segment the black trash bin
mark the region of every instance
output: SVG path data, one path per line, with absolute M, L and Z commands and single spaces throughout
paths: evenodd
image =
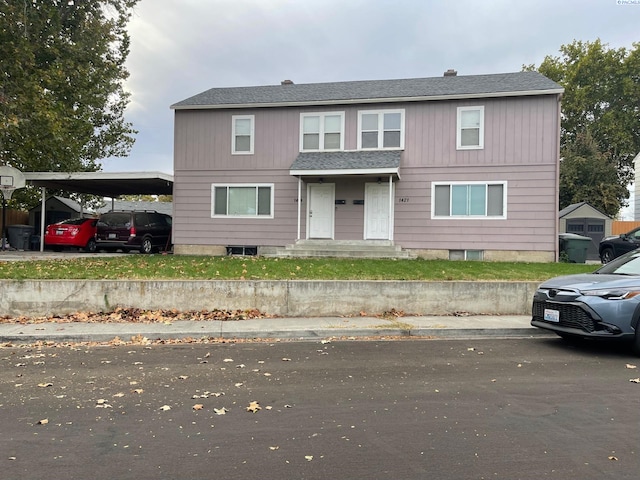
M 587 251 L 592 239 L 589 237 L 568 233 L 563 233 L 559 235 L 559 248 L 560 252 L 566 252 L 569 262 L 574 263 L 586 263 Z
M 7 225 L 9 243 L 11 247 L 17 250 L 29 250 L 30 246 L 30 238 L 34 232 L 34 227 L 29 225 Z
M 31 235 L 30 238 L 30 248 L 32 251 L 36 251 L 40 249 L 40 236 L 38 235 Z

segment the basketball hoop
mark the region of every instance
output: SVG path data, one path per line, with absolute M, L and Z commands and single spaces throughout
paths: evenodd
M 14 187 L 9 187 L 5 185 L 1 185 L 0 188 L 0 192 L 1 192 L 4 199 L 5 200 L 10 200 L 15 189 Z
M 0 190 L 5 200 L 10 200 L 14 191 L 19 188 L 23 188 L 25 185 L 25 178 L 22 172 L 12 167 L 4 165 L 6 166 L 0 166 Z

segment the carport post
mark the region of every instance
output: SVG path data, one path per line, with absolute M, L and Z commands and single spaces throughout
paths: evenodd
M 46 218 L 45 220 L 46 210 L 46 187 L 41 187 L 41 211 L 40 234 L 40 252 L 44 252 L 44 238 L 45 224 Z

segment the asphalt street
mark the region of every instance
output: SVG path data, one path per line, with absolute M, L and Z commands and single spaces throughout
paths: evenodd
M 480 337 L 461 340 L 343 341 L 234 341 L 212 344 L 132 344 L 117 346 L 17 346 L 0 348 L 0 467 L 3 479 L 262 479 L 554 479 L 565 480 L 637 479 L 640 471 L 640 384 L 629 381 L 638 376 L 637 359 L 620 346 L 588 343 L 572 346 L 552 337 L 501 339 Z

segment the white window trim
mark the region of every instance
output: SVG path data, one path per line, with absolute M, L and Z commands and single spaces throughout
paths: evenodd
M 274 207 L 275 188 L 273 183 L 215 183 L 211 185 L 211 218 L 222 218 L 229 219 L 233 218 L 246 219 L 273 219 L 274 215 L 275 205 Z M 269 215 L 258 215 L 257 213 L 254 215 L 225 215 L 215 214 L 215 191 L 216 187 L 256 187 L 256 191 L 258 187 L 270 187 L 270 200 L 271 210 Z M 228 201 L 227 203 L 227 210 L 228 208 Z
M 344 151 L 345 127 L 345 111 L 335 111 L 333 112 L 309 112 L 300 114 L 299 139 L 299 152 L 305 152 L 332 151 Z M 340 145 L 339 149 L 324 149 L 324 116 L 340 116 Z M 309 117 L 319 117 L 319 149 L 304 149 L 304 119 Z
M 457 150 L 475 150 L 484 149 L 484 106 L 466 106 L 462 107 L 457 107 L 456 143 Z M 480 111 L 479 140 L 479 145 L 462 146 L 462 113 L 466 111 Z
M 254 148 L 255 126 L 255 115 L 232 115 L 232 155 L 250 155 L 254 154 Z M 249 151 L 236 151 L 236 120 L 246 120 L 246 119 L 250 120 L 251 124 L 250 131 L 250 147 Z
M 503 220 L 507 219 L 507 215 L 508 181 L 453 181 L 451 182 L 431 182 L 431 220 L 438 220 Z M 436 216 L 435 211 L 435 193 L 436 187 L 441 185 L 451 186 L 458 185 L 483 185 L 487 186 L 492 185 L 503 185 L 503 196 L 502 215 L 460 215 Z M 451 210 L 451 200 L 449 204 Z
M 359 150 L 403 150 L 405 145 L 405 109 L 385 109 L 381 110 L 364 110 L 358 111 L 357 148 Z M 400 147 L 382 147 L 384 138 L 384 128 L 383 130 L 384 113 L 400 113 L 401 117 L 400 134 Z M 362 148 L 362 114 L 378 114 L 378 143 L 379 147 L 375 148 Z

